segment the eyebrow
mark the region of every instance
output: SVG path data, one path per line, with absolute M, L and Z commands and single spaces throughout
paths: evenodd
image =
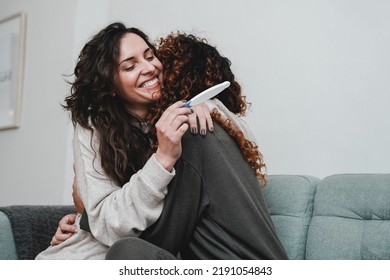
M 118 66 L 119 66 L 124 62 L 129 61 L 134 59 L 134 56 L 126 58 L 120 62 Z M 148 51 L 149 53 L 149 51 L 153 53 L 154 52 L 150 49 L 152 48 L 148 48 L 143 52 L 144 56 Z

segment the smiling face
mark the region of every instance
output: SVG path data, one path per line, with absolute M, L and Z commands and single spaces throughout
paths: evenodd
M 116 86 L 118 95 L 127 103 L 130 110 L 141 118 L 145 117 L 151 105 L 161 97 L 162 77 L 163 66 L 154 54 L 152 50 L 141 37 L 133 33 L 127 33 L 120 39 L 118 66 L 118 73 L 116 79 Z

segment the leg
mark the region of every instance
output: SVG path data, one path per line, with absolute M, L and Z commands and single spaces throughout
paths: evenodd
M 175 260 L 176 258 L 170 253 L 150 243 L 138 238 L 131 237 L 120 240 L 113 244 L 109 250 L 106 255 L 106 260 Z
M 158 246 L 170 252 L 176 256 L 188 243 L 193 233 L 200 214 L 204 205 L 202 203 L 202 181 L 197 172 L 185 161 L 180 158 L 175 167 L 177 172 L 175 177 L 169 186 L 169 190 L 164 203 L 164 207 L 161 215 L 157 222 L 144 231 L 139 237 Z

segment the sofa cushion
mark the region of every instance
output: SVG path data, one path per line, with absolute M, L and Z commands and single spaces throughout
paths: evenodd
M 17 259 L 15 244 L 10 222 L 8 218 L 4 213 L 0 211 L 0 260 L 13 260 Z
M 290 259 L 304 259 L 307 233 L 311 218 L 313 209 L 313 201 L 317 183 L 320 182 L 318 178 L 310 176 L 290 175 L 272 175 L 268 184 L 263 190 L 264 195 L 277 233 L 281 242 L 285 249 L 287 254 Z
M 327 177 L 320 182 L 316 192 L 313 216 L 308 235 L 306 254 L 306 259 L 390 259 L 390 174 L 340 174 Z

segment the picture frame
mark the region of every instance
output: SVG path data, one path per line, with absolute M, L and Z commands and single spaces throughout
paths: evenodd
M 7 129 L 16 128 L 20 126 L 21 108 L 21 103 L 23 87 L 24 62 L 25 46 L 26 13 L 21 12 L 0 20 L 0 131 Z

